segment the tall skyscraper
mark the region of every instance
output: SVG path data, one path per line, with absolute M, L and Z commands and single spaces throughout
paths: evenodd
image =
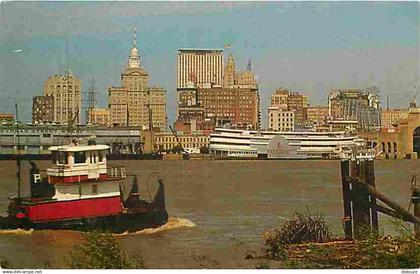
M 140 126 L 144 128 L 156 127 L 165 130 L 166 126 L 166 91 L 158 87 L 149 87 L 148 82 L 148 74 L 141 64 L 140 54 L 136 44 L 136 32 L 134 29 L 133 41 L 133 45 L 129 55 L 127 67 L 121 75 L 122 83 L 122 87 L 110 87 L 108 91 L 108 99 L 110 115 L 110 123 L 115 126 Z
M 229 55 L 226 67 L 224 72 L 223 81 L 223 86 L 227 88 L 232 88 L 235 84 L 235 61 L 233 55 Z
M 45 84 L 44 90 L 46 96 L 52 96 L 54 99 L 53 109 L 54 107 L 53 116 L 53 122 L 63 124 L 74 121 L 74 123 L 80 123 L 81 99 L 81 82 L 78 78 L 74 76 L 67 72 L 68 76 L 58 75 L 53 76 L 48 79 Z
M 177 79 L 177 89 L 187 88 L 191 83 L 198 87 L 211 84 L 216 85 L 222 85 L 223 81 L 223 49 L 189 49 L 186 48 L 178 50 Z

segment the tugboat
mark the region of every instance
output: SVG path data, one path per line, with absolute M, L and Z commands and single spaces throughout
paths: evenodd
M 96 229 L 109 231 L 115 233 L 130 232 L 160 226 L 167 222 L 168 216 L 165 206 L 164 184 L 159 178 L 156 194 L 147 201 L 140 196 L 136 175 L 127 175 L 124 167 L 107 165 L 106 152 L 110 148 L 106 145 L 98 145 L 93 140 L 89 140 L 88 145 L 79 145 L 76 141 L 72 141 L 70 145 L 50 147 L 52 155 L 52 166 L 46 170 L 46 176 L 42 176 L 40 171 L 34 162 L 30 162 L 30 193 L 28 197 L 20 197 L 20 183 L 18 189 L 18 196 L 9 198 L 8 215 L 0 218 L 0 229 L 64 229 L 86 231 Z M 21 165 L 18 161 L 18 170 Z M 20 182 L 20 174 L 17 181 Z

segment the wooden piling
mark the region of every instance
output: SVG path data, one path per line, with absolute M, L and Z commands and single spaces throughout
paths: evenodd
M 415 217 L 420 219 L 420 188 L 413 186 L 412 191 L 412 201 L 414 209 L 414 215 Z M 420 239 L 420 223 L 415 223 L 414 225 L 414 229 L 415 235 L 417 239 Z
M 370 207 L 371 223 L 372 232 L 377 233 L 375 234 L 379 233 L 379 228 L 378 213 L 376 205 L 377 205 L 375 196 L 371 194 L 369 194 Z M 366 183 L 375 189 L 376 188 L 375 183 L 375 175 L 374 162 L 375 161 L 371 160 L 370 161 L 366 161 L 366 166 L 367 166 L 365 178 L 366 178 Z
M 351 195 L 352 207 L 353 223 L 354 239 L 364 239 L 371 230 L 370 201 L 370 196 L 366 189 L 363 185 L 357 184 L 352 184 L 351 187 L 352 188 Z M 366 164 L 367 161 L 351 161 L 352 169 L 352 178 L 356 178 L 361 181 L 366 182 L 367 165 Z
M 349 240 L 353 239 L 352 226 L 351 203 L 351 194 L 350 181 L 348 180 L 349 174 L 349 167 L 350 161 L 348 160 L 343 160 L 345 161 L 341 161 L 341 171 L 342 185 L 343 201 L 344 215 L 342 220 L 343 224 L 343 227 L 346 239 Z

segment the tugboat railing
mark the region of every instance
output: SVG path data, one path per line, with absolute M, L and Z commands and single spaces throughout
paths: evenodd
M 125 167 L 121 166 L 107 166 L 107 174 L 109 178 L 126 178 L 127 174 L 126 175 Z
M 106 168 L 106 171 L 108 178 L 113 179 L 123 179 L 130 175 L 126 173 L 125 167 L 123 166 L 112 166 L 108 165 Z M 56 168 L 49 168 L 47 169 L 38 169 L 39 174 L 41 174 L 41 177 L 48 176 L 48 172 Z M 92 171 L 92 169 L 86 168 L 82 169 L 77 169 L 78 174 L 79 173 L 87 173 L 91 171 Z M 64 171 L 70 171 L 69 169 L 59 170 L 61 169 L 56 169 L 56 171 L 60 174 L 64 174 Z

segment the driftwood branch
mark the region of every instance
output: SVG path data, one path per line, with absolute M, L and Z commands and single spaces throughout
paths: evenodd
M 377 205 L 375 206 L 377 210 L 378 211 L 389 216 L 400 219 L 407 222 L 412 222 L 403 216 L 399 214 L 395 211 L 386 207 L 385 207 L 381 205 Z
M 420 224 L 420 218 L 416 217 L 396 203 L 386 197 L 371 186 L 357 179 L 348 177 L 349 182 L 352 183 L 358 184 L 364 186 L 367 191 L 376 198 L 378 199 L 394 210 L 395 210 L 395 213 L 399 215 L 407 221 L 408 221 L 414 224 Z

